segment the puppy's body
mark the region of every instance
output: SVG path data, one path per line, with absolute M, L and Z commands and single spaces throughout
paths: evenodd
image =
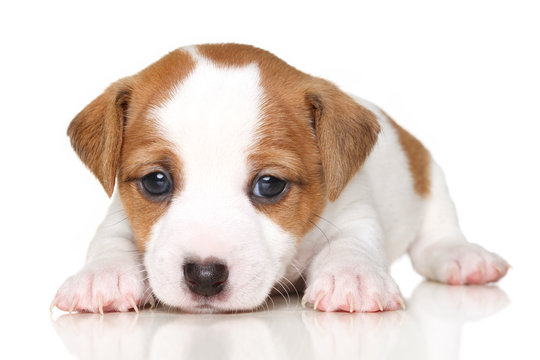
M 136 75 L 116 82 L 76 117 L 68 129 L 75 150 L 102 183 L 109 196 L 117 186 L 110 211 L 93 240 L 85 267 L 61 287 L 53 303 L 63 310 L 98 311 L 128 310 L 156 298 L 165 304 L 189 311 L 226 311 L 252 309 L 262 304 L 272 289 L 288 288 L 305 274 L 306 286 L 304 300 L 320 310 L 372 311 L 397 309 L 403 303 L 397 286 L 387 272 L 389 263 L 407 250 L 417 271 L 428 278 L 452 284 L 483 283 L 497 280 L 507 272 L 507 264 L 496 255 L 466 241 L 459 228 L 442 172 L 422 145 L 374 105 L 347 96 L 330 83 L 299 72 L 265 51 L 242 45 L 205 45 L 177 50 Z

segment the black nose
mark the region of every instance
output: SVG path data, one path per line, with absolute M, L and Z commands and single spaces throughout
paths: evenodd
M 221 292 L 228 277 L 228 271 L 227 266 L 219 263 L 203 264 L 193 262 L 184 264 L 184 277 L 188 287 L 194 293 L 205 296 L 211 296 Z

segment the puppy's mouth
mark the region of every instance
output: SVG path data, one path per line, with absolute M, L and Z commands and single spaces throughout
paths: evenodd
M 195 308 L 196 311 L 202 313 L 212 313 L 221 312 L 213 306 L 209 304 L 199 304 L 201 305 L 197 305 Z
M 240 309 L 222 308 L 209 304 L 200 304 L 186 311 L 191 312 L 205 314 L 229 314 L 233 313 L 235 314 L 247 312 L 255 311 L 259 308 Z
M 193 292 L 186 286 L 182 287 L 183 299 L 181 303 L 174 304 L 173 306 L 178 308 L 181 312 L 196 313 L 228 313 L 231 308 L 230 298 L 231 292 L 230 286 L 228 283 L 219 293 L 208 296 L 198 294 Z M 168 303 L 172 305 L 171 302 L 165 302 L 163 303 Z
M 201 313 L 207 313 L 220 314 L 229 313 L 233 311 L 228 308 L 223 308 L 218 305 L 214 304 L 212 304 L 212 301 L 203 301 L 203 302 L 196 304 L 186 308 L 185 309 L 186 312 Z

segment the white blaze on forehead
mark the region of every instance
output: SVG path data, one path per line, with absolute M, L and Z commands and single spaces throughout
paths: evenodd
M 294 254 L 295 239 L 265 215 L 256 211 L 245 192 L 248 179 L 248 152 L 257 140 L 257 132 L 261 118 L 260 110 L 264 99 L 264 93 L 260 83 L 259 67 L 255 64 L 241 67 L 229 67 L 219 66 L 200 56 L 192 49 L 189 53 L 198 61 L 194 71 L 171 92 L 169 100 L 150 114 L 157 122 L 164 137 L 175 146 L 182 165 L 182 189 L 179 195 L 173 199 L 166 212 L 152 227 L 151 236 L 145 252 L 145 264 L 154 293 L 164 303 L 193 311 L 199 311 L 198 302 L 184 285 L 182 266 L 187 259 L 193 258 L 198 259 L 217 258 L 229 266 L 226 296 L 206 299 L 212 305 L 221 310 L 250 309 L 262 303 L 276 280 L 280 278 Z
M 206 193 L 244 190 L 243 186 L 247 176 L 247 150 L 253 142 L 256 126 L 259 119 L 260 105 L 263 98 L 263 91 L 260 85 L 259 69 L 256 64 L 240 67 L 227 67 L 217 65 L 197 55 L 197 64 L 193 72 L 172 91 L 169 101 L 154 110 L 152 114 L 162 127 L 164 136 L 177 147 L 183 166 L 183 191 L 200 190 Z

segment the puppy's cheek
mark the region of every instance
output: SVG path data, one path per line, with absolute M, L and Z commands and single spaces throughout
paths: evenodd
M 293 231 L 288 231 L 279 224 L 267 216 L 261 214 L 259 217 L 259 222 L 263 230 L 265 246 L 267 250 L 269 258 L 271 262 L 271 267 L 275 274 L 273 280 L 274 283 L 284 274 L 287 267 L 292 260 L 296 252 L 296 246 L 298 242 L 298 236 L 293 233 Z
M 144 263 L 149 283 L 153 293 L 159 301 L 163 302 L 168 305 L 178 307 L 182 302 L 182 288 L 183 282 L 182 259 L 182 255 L 178 249 L 173 244 L 167 243 L 162 235 L 162 231 L 164 224 L 164 220 L 162 219 L 156 222 L 149 233 L 148 239 L 146 243 L 146 250 L 144 254 Z
M 291 233 L 286 231 L 265 215 L 260 214 L 258 220 L 261 230 L 262 236 L 245 244 L 245 252 L 239 254 L 239 259 L 238 263 L 244 263 L 244 269 L 239 269 L 239 273 L 234 283 L 231 283 L 233 291 L 230 300 L 232 305 L 237 304 L 243 309 L 252 309 L 262 305 L 272 290 L 275 284 L 283 277 L 288 266 L 291 262 L 295 255 L 297 240 L 296 236 Z
M 120 197 L 126 214 L 132 229 L 136 246 L 141 253 L 145 252 L 156 231 L 161 226 L 160 221 L 164 216 L 168 208 L 168 203 L 153 203 L 143 198 L 139 191 L 137 185 L 133 182 L 128 183 L 121 183 L 119 186 Z
M 159 301 L 169 306 L 178 307 L 182 307 L 186 300 L 187 293 L 183 285 L 182 264 L 177 260 L 179 257 L 173 255 L 174 251 L 171 248 L 169 252 L 165 247 L 162 251 L 155 252 L 153 251 L 147 251 L 144 257 L 144 261 L 150 286 L 153 293 Z

